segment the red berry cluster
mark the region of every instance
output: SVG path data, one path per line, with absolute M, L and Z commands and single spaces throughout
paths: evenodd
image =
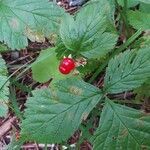
M 74 71 L 75 65 L 75 61 L 71 58 L 64 58 L 60 63 L 59 67 L 59 71 L 63 74 L 69 74 L 73 69 Z

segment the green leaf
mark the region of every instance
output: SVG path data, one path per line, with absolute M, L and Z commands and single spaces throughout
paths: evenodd
M 91 59 L 87 61 L 89 62 L 83 67 L 84 66 L 80 66 L 76 69 L 80 72 L 80 76 L 81 74 L 84 79 L 85 76 L 85 78 L 95 71 L 97 68 L 98 70 L 99 64 L 100 66 L 102 62 L 99 60 L 95 59 Z
M 0 43 L 0 52 L 4 52 L 8 51 L 8 49 L 6 45 Z
M 7 79 L 7 69 L 5 63 L 5 62 L 2 58 L 0 54 L 0 117 L 5 116 L 6 116 L 6 114 L 8 110 L 8 108 L 6 104 L 8 102 L 9 88 L 8 89 L 9 82 L 6 83 Z
M 108 33 L 107 32 L 103 33 L 97 36 L 94 41 L 91 45 L 86 47 L 88 50 L 89 51 L 82 52 L 80 53 L 84 56 L 90 59 L 95 58 L 99 58 L 101 55 L 101 57 L 106 55 L 107 53 L 111 51 L 116 44 L 118 37 L 118 35 L 112 33 Z
M 150 91 L 149 93 L 150 87 L 150 79 L 148 79 L 143 85 L 138 88 L 134 90 L 134 92 L 136 95 L 135 99 L 136 101 L 140 101 L 144 100 L 149 99 L 150 95 Z
M 28 44 L 27 37 L 29 34 L 31 38 L 31 33 L 37 33 L 38 36 L 41 35 L 49 36 L 49 34 L 53 32 L 57 32 L 59 23 L 63 13 L 62 9 L 58 7 L 54 4 L 45 0 L 17 0 L 11 1 L 13 0 L 1 0 L 0 3 L 0 41 L 2 42 L 4 41 L 8 46 L 9 47 L 13 49 L 18 49 L 25 48 Z M 34 39 L 36 40 L 39 37 Z
M 150 13 L 150 3 L 148 4 L 144 3 L 140 3 L 140 7 L 139 10 L 145 13 Z
M 138 3 L 139 5 L 139 0 L 127 0 L 127 7 L 130 8 L 128 7 L 133 7 L 137 5 Z M 117 0 L 119 4 L 119 5 L 124 6 L 124 0 Z
M 105 107 L 104 107 L 101 115 L 100 124 L 93 138 L 93 145 L 94 145 L 93 149 L 96 150 L 124 150 L 135 150 L 150 149 L 150 141 L 149 143 L 150 135 L 150 117 L 148 114 L 122 105 L 116 104 L 109 100 L 107 100 Z
M 150 49 L 148 48 L 144 48 L 146 49 L 140 49 L 136 55 L 135 51 L 130 51 L 128 50 L 123 53 L 120 54 L 114 58 L 110 60 L 110 61 L 107 68 L 106 73 L 104 84 L 104 86 L 105 90 L 109 93 L 119 93 L 125 91 L 131 90 L 138 87 L 145 82 L 147 78 L 150 77 Z
M 141 2 L 148 4 L 150 4 L 150 0 L 138 0 Z
M 92 4 L 82 8 L 78 14 L 77 15 L 75 21 L 73 17 L 69 15 L 64 18 L 61 25 L 60 31 L 61 37 L 64 43 L 69 50 L 77 51 L 82 50 L 82 48 L 86 46 L 87 44 L 93 40 L 93 37 L 99 33 L 97 32 L 101 32 L 104 31 L 105 27 L 104 24 L 105 22 L 104 9 L 100 10 L 98 14 L 98 10 L 99 10 L 98 4 L 94 3 L 92 3 Z M 104 5 L 105 10 L 106 12 L 106 6 Z M 87 13 L 88 15 L 88 19 L 87 17 Z M 95 8 L 95 9 L 92 8 L 96 7 Z
M 55 50 L 57 54 L 57 58 L 60 60 L 65 56 L 66 57 L 70 55 L 71 54 L 73 54 L 71 52 L 67 50 L 65 46 L 60 37 L 57 39 L 57 40 L 55 48 L 57 49 Z
M 109 12 L 110 19 L 114 20 L 115 9 L 115 5 L 114 0 L 107 0 L 110 6 L 110 14 Z
M 56 48 L 48 48 L 48 49 L 41 51 L 40 55 L 39 56 L 36 61 L 32 64 L 32 71 L 33 79 L 41 83 L 49 81 L 51 78 L 56 79 L 61 79 L 66 77 L 66 76 L 60 73 L 58 67 L 59 69 L 59 62 L 56 56 L 55 49 Z
M 113 48 L 114 44 L 115 43 L 116 43 L 117 36 L 113 34 L 109 33 L 104 33 L 102 32 L 106 31 L 107 25 L 107 18 L 109 14 L 110 10 L 110 6 L 108 2 L 106 1 L 96 1 L 89 3 L 84 7 L 76 14 L 75 18 L 69 15 L 64 18 L 60 28 L 60 34 L 63 42 L 68 50 L 74 51 L 76 53 L 80 53 L 85 56 L 91 58 L 101 57 Z M 109 38 L 108 40 L 106 39 L 110 36 L 112 39 Z M 107 40 L 107 44 L 105 43 Z
M 48 143 L 59 143 L 63 141 L 66 141 L 78 128 L 82 120 L 86 119 L 88 115 L 90 112 L 100 100 L 102 96 L 101 91 L 97 88 L 81 80 L 74 78 L 70 78 L 72 79 L 68 79 L 58 82 L 55 87 L 55 90 L 44 89 L 40 90 L 33 91 L 33 97 L 30 97 L 27 102 L 26 106 L 27 108 L 25 112 L 25 120 L 23 120 L 22 127 L 22 136 L 23 138 L 27 138 L 29 140 L 36 140 L 37 142 Z
M 136 29 L 140 29 L 140 28 L 144 30 L 146 30 L 150 29 L 150 13 L 146 13 L 138 11 L 129 11 L 128 14 L 128 20 L 131 25 Z

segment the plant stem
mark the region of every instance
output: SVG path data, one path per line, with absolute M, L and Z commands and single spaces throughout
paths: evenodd
M 27 67 L 23 72 L 19 73 L 20 74 L 16 77 L 17 79 L 19 75 L 20 76 L 25 72 L 31 68 L 31 65 L 28 66 L 29 62 L 23 65 L 10 75 L 4 83 L 0 88 L 0 92 L 7 83 L 17 72 L 25 67 Z
M 138 102 L 138 103 L 134 101 L 136 100 L 115 100 L 117 99 L 111 101 L 122 104 L 129 104 L 138 105 L 142 105 L 142 103 Z
M 12 86 L 10 86 L 10 98 L 12 105 L 12 111 L 14 111 L 14 112 L 19 119 L 22 120 L 23 120 L 23 116 L 19 108 L 16 97 L 15 92 L 16 91 L 14 91 Z
M 112 58 L 117 54 L 118 54 L 124 50 L 138 37 L 139 37 L 139 36 L 142 32 L 142 31 L 140 28 L 136 33 L 131 36 L 126 42 L 117 49 L 115 49 L 113 53 L 109 56 L 107 57 L 105 61 L 97 70 L 93 75 L 88 82 L 88 83 L 92 83 L 97 77 L 100 73 L 102 70 L 103 72 L 103 70 L 107 65 L 110 59 Z
M 45 144 L 44 149 L 45 150 L 47 150 L 48 149 L 47 144 Z
M 126 29 L 126 37 L 128 38 L 130 35 L 130 30 L 128 22 L 127 13 L 128 5 L 127 0 L 124 0 L 124 5 L 122 13 L 121 11 L 122 15 L 122 18 L 124 22 Z
M 124 0 L 124 5 L 123 10 L 121 10 L 119 5 L 117 1 L 118 0 L 115 0 L 115 3 L 118 10 L 121 16 L 123 22 L 125 26 L 126 32 L 125 33 L 127 38 L 130 37 L 131 33 L 130 35 L 130 30 L 127 17 L 127 12 L 128 6 L 127 8 L 128 5 L 127 0 Z

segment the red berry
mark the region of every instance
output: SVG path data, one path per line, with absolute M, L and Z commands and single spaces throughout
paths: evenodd
M 69 74 L 71 71 L 64 67 L 60 65 L 59 67 L 59 71 L 63 74 Z
M 69 74 L 75 67 L 75 63 L 73 59 L 71 58 L 64 58 L 61 62 L 59 66 L 59 71 L 63 74 Z
M 64 58 L 61 63 L 62 66 L 68 69 L 73 70 L 75 67 L 75 63 L 73 59 L 71 58 Z

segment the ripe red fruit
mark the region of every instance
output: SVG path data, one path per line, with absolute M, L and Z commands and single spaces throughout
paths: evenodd
M 59 71 L 63 74 L 69 74 L 75 67 L 75 63 L 73 59 L 71 58 L 64 58 L 61 62 L 59 66 Z

